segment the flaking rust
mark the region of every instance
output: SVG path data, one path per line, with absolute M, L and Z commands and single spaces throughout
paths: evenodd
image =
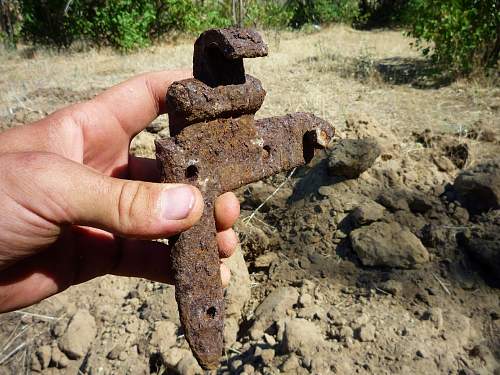
M 309 162 L 314 155 L 314 150 L 326 147 L 333 138 L 334 130 L 330 124 L 312 114 L 304 113 L 255 120 L 254 116 L 262 104 L 266 93 L 258 79 L 245 74 L 243 59 L 266 56 L 268 52 L 267 47 L 258 33 L 252 30 L 231 28 L 207 30 L 195 42 L 193 64 L 194 78 L 176 82 L 167 91 L 170 137 L 156 141 L 156 154 L 163 182 L 192 184 L 201 190 L 205 203 L 204 212 L 199 222 L 173 240 L 172 259 L 177 302 L 184 331 L 194 355 L 204 370 L 217 369 L 223 350 L 224 308 L 224 297 L 221 283 L 214 213 L 214 201 L 220 194 Z

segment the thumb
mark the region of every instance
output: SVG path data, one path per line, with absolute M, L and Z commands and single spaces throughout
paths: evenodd
M 20 204 L 47 220 L 57 224 L 65 223 L 95 227 L 126 237 L 149 239 L 168 237 L 187 229 L 199 220 L 203 209 L 203 200 L 199 191 L 194 186 L 178 184 L 163 184 L 126 180 L 105 176 L 85 166 L 51 153 L 12 153 L 16 181 L 25 180 L 16 190 L 23 194 L 17 194 Z

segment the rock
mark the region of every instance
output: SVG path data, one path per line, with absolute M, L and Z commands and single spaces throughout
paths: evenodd
M 436 329 L 441 330 L 443 327 L 443 316 L 442 309 L 440 308 L 434 308 L 426 311 L 422 316 L 422 320 L 427 320 L 431 321 Z
M 400 210 L 407 211 L 409 210 L 409 205 L 407 201 L 406 197 L 401 194 L 396 193 L 388 191 L 381 194 L 377 199 L 378 203 L 379 203 L 390 211 L 393 212 Z
M 456 168 L 455 164 L 448 158 L 446 156 L 438 155 L 434 155 L 433 158 L 434 163 L 440 171 L 445 172 L 451 172 L 455 170 Z
M 125 348 L 125 346 L 120 344 L 118 344 L 107 354 L 107 358 L 111 360 L 115 360 L 118 359 L 122 352 L 124 352 Z
M 94 317 L 86 310 L 78 310 L 72 318 L 65 332 L 58 342 L 59 348 L 71 359 L 80 359 L 89 351 L 90 346 L 96 335 L 96 325 Z
M 362 264 L 366 266 L 381 266 L 399 268 L 413 268 L 417 265 L 429 261 L 429 253 L 417 237 L 406 228 L 401 226 L 397 223 L 387 223 L 377 222 L 368 226 L 362 227 L 351 232 L 350 237 L 353 249 L 358 256 Z
M 312 322 L 302 319 L 289 319 L 285 323 L 283 338 L 283 347 L 285 352 L 289 353 L 296 352 L 300 354 L 314 353 L 320 348 L 325 346 L 325 341 L 319 327 Z
M 53 348 L 52 346 L 51 357 L 51 365 L 60 369 L 68 367 L 68 366 L 70 362 L 67 356 L 56 346 L 54 346 Z
M 368 324 L 362 326 L 358 328 L 357 333 L 357 337 L 360 341 L 365 342 L 370 342 L 375 340 L 375 332 L 376 332 L 375 328 L 372 324 L 368 323 Z
M 49 367 L 50 362 L 51 358 L 52 348 L 48 345 L 44 345 L 39 348 L 36 353 L 42 369 Z
M 393 132 L 387 127 L 383 126 L 376 121 L 376 119 L 365 113 L 349 113 L 346 115 L 345 130 L 346 136 L 349 138 L 364 139 L 369 138 L 373 138 L 381 148 L 383 154 L 381 156 L 386 159 L 390 159 L 393 152 L 399 148 L 400 142 Z
M 275 346 L 276 344 L 276 340 L 272 335 L 265 333 L 264 336 L 265 342 L 269 344 L 271 346 Z
M 254 311 L 255 319 L 254 327 L 258 327 L 263 330 L 267 330 L 272 325 L 276 319 L 286 317 L 287 310 L 292 309 L 297 302 L 299 294 L 295 288 L 291 287 L 279 287 L 271 292 Z
M 483 233 L 481 237 L 474 236 L 471 238 L 466 240 L 466 245 L 467 249 L 474 259 L 478 261 L 493 278 L 500 280 L 500 232 L 486 232 L 488 233 Z
M 174 369 L 183 358 L 192 356 L 192 355 L 189 350 L 176 347 L 170 347 L 166 352 L 162 352 L 161 354 L 163 361 L 164 364 L 170 369 Z
M 308 320 L 325 320 L 327 315 L 324 309 L 319 305 L 314 305 L 306 307 L 302 308 L 297 311 L 297 317 L 309 319 Z
M 253 375 L 255 372 L 255 368 L 250 364 L 245 364 L 243 367 L 243 373 L 247 374 L 248 375 Z
M 164 125 L 163 121 L 155 121 L 153 122 L 147 126 L 145 130 L 150 133 L 155 134 L 159 133 L 161 131 L 165 128 L 165 123 Z
M 241 318 L 241 314 L 245 305 L 251 297 L 250 279 L 247 267 L 240 246 L 238 246 L 233 255 L 225 261 L 226 267 L 227 265 L 231 272 L 231 278 L 230 283 L 225 292 L 226 316 L 226 320 L 233 320 L 233 328 L 229 337 L 229 331 L 225 335 L 225 342 L 226 346 L 232 346 L 236 339 L 237 333 L 236 326 Z
M 32 372 L 41 372 L 42 368 L 40 361 L 38 357 L 35 353 L 32 352 L 30 356 L 30 368 Z M 50 356 L 49 359 L 50 361 Z
M 276 253 L 272 252 L 268 252 L 259 256 L 255 259 L 254 264 L 255 268 L 269 268 L 272 262 L 278 259 L 278 255 Z
M 288 358 L 280 367 L 281 370 L 286 373 L 287 372 L 291 372 L 296 369 L 300 367 L 300 364 L 298 356 L 294 353 L 292 353 Z
M 401 282 L 394 280 L 389 280 L 380 284 L 379 287 L 381 289 L 392 295 L 397 296 L 402 295 L 403 289 L 403 285 Z
M 252 327 L 249 332 L 249 335 L 252 340 L 257 341 L 264 336 L 264 332 L 261 328 L 257 327 Z
M 434 204 L 433 203 L 428 197 L 424 196 L 415 196 L 410 200 L 409 205 L 410 210 L 414 213 L 425 213 L 431 209 L 433 209 L 432 208 Z
M 154 330 L 151 337 L 150 341 L 150 345 L 157 348 L 161 352 L 166 352 L 172 347 L 176 345 L 177 337 L 177 332 L 178 328 L 176 324 L 170 321 L 163 320 L 161 321 L 156 321 L 154 325 Z
M 187 356 L 186 356 L 180 360 L 176 367 L 176 371 L 181 375 L 194 375 L 203 374 L 203 370 L 201 368 L 198 364 L 195 358 L 191 355 Z
M 314 303 L 314 299 L 311 295 L 307 293 L 303 293 L 299 298 L 299 304 L 303 307 L 308 307 L 313 305 Z
M 383 217 L 385 209 L 383 206 L 373 201 L 365 202 L 362 206 L 357 207 L 350 215 L 353 223 L 357 227 L 365 225 L 370 224 L 379 220 Z
M 65 319 L 60 319 L 55 323 L 51 329 L 51 332 L 54 338 L 58 338 L 62 336 L 64 333 L 66 329 L 67 325 L 67 321 L 63 320 Z
M 243 362 L 241 359 L 235 359 L 231 361 L 230 365 L 230 369 L 231 369 L 233 373 L 237 373 L 239 368 L 242 366 Z
M 463 172 L 459 174 L 454 183 L 454 188 L 457 194 L 459 200 L 466 209 L 472 214 L 476 214 L 500 208 L 500 159 L 479 165 L 469 170 Z
M 268 366 L 271 365 L 273 360 L 275 356 L 275 350 L 273 349 L 264 349 L 260 355 L 263 364 Z
M 328 157 L 328 173 L 332 176 L 340 176 L 348 178 L 356 178 L 362 173 L 372 166 L 374 162 L 380 154 L 381 150 L 377 143 L 374 139 L 366 138 L 368 139 L 344 139 L 339 141 L 330 151 Z
M 354 332 L 352 328 L 348 326 L 344 326 L 339 329 L 339 334 L 338 334 L 340 339 L 345 341 L 346 340 L 350 338 L 353 338 L 354 334 Z

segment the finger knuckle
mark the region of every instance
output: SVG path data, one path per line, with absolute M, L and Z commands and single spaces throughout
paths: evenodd
M 121 186 L 119 195 L 117 216 L 118 226 L 126 233 L 132 235 L 142 233 L 144 229 L 151 221 L 148 214 L 148 213 L 153 211 L 152 197 L 153 195 L 150 187 L 146 184 L 134 181 L 125 181 Z

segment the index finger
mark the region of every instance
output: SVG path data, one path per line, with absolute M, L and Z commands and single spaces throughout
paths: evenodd
M 192 71 L 188 70 L 168 70 L 170 71 L 153 72 L 140 75 L 114 86 L 95 97 L 92 102 L 96 103 L 107 112 L 112 114 L 115 119 L 119 122 L 121 126 L 131 137 L 143 130 L 146 126 L 158 116 L 165 113 L 167 109 L 166 104 L 166 93 L 169 86 L 174 82 L 192 77 Z M 95 123 L 102 123 L 102 119 L 95 118 Z

